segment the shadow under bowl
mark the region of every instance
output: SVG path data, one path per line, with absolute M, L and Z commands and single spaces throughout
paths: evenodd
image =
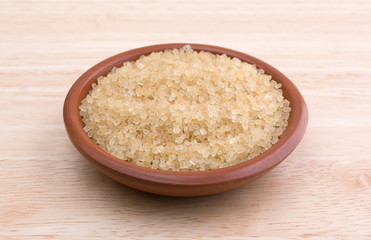
M 71 141 L 80 153 L 92 163 L 102 173 L 119 182 L 133 188 L 152 193 L 171 196 L 199 196 L 213 194 L 233 189 L 253 181 L 276 166 L 294 150 L 301 140 L 306 130 L 308 119 L 308 112 L 306 104 L 301 94 L 292 82 L 278 70 L 263 61 L 244 53 L 220 47 L 200 44 L 190 44 L 194 51 L 206 51 L 216 54 L 225 54 L 230 57 L 235 57 L 247 63 L 254 64 L 271 76 L 276 82 L 281 83 L 284 97 L 290 101 L 291 111 L 287 127 L 277 143 L 269 149 L 253 159 L 228 167 L 208 171 L 184 172 L 157 170 L 135 165 L 119 159 L 106 152 L 94 143 L 83 130 L 84 125 L 79 112 L 79 106 L 91 89 L 92 84 L 97 82 L 98 77 L 107 75 L 115 67 L 120 67 L 124 62 L 137 60 L 140 56 L 168 49 L 181 48 L 188 43 L 172 43 L 143 47 L 124 52 L 109 58 L 97 64 L 84 73 L 73 85 L 67 95 L 64 104 L 63 114 L 66 130 Z

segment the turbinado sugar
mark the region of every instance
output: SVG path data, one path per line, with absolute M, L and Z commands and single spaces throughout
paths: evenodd
M 119 159 L 141 166 L 157 169 L 177 171 L 202 171 L 226 167 L 251 159 L 265 151 L 278 141 L 287 125 L 291 109 L 288 100 L 284 99 L 281 86 L 262 70 L 237 58 L 231 58 L 225 55 L 217 55 L 207 52 L 196 52 L 188 45 L 181 49 L 166 50 L 162 52 L 154 52 L 147 56 L 140 57 L 137 61 L 125 62 L 122 67 L 115 68 L 106 76 L 99 77 L 96 84 L 92 84 L 92 89 L 81 103 L 80 110 L 86 133 L 98 146 Z

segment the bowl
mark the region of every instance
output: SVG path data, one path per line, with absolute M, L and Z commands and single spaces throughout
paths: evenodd
M 214 170 L 190 172 L 167 171 L 138 166 L 116 158 L 100 148 L 90 139 L 83 129 L 84 125 L 79 114 L 79 106 L 90 90 L 93 83 L 97 82 L 98 77 L 109 73 L 113 67 L 120 67 L 124 62 L 137 60 L 140 56 L 168 49 L 181 48 L 190 43 L 170 43 L 143 47 L 124 52 L 111 57 L 95 65 L 78 78 L 67 94 L 64 104 L 63 114 L 66 130 L 71 141 L 80 153 L 87 159 L 101 172 L 107 176 L 127 186 L 147 192 L 163 195 L 174 196 L 198 196 L 219 193 L 239 187 L 252 181 L 263 175 L 276 166 L 294 150 L 301 140 L 305 132 L 308 120 L 308 113 L 306 104 L 301 94 L 292 82 L 278 70 L 266 63 L 256 58 L 241 52 L 216 46 L 197 44 L 190 44 L 194 51 L 208 51 L 215 54 L 225 54 L 255 65 L 270 75 L 276 82 L 281 83 L 284 97 L 290 101 L 291 111 L 287 127 L 277 143 L 269 149 L 253 159 L 231 166 Z

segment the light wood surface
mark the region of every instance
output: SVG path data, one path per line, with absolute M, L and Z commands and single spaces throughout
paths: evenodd
M 0 239 L 152 239 L 371 239 L 371 1 L 360 1 L 114 1 L 21 1 L 1 0 L 0 8 Z M 166 42 L 191 42 L 217 45 L 242 51 L 262 59 L 276 67 L 288 76 L 301 91 L 308 104 L 310 119 L 305 137 L 296 150 L 277 168 L 253 183 L 223 194 L 197 198 L 172 198 L 143 193 L 118 184 L 99 173 L 75 150 L 65 133 L 62 116 L 62 107 L 65 95 L 75 80 L 92 65 L 114 54 L 137 47 Z

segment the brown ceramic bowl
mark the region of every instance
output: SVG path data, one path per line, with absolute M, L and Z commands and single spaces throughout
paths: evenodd
M 63 113 L 66 129 L 71 141 L 82 155 L 88 159 L 96 168 L 109 177 L 125 185 L 144 191 L 157 194 L 173 196 L 199 196 L 217 193 L 233 189 L 248 183 L 261 176 L 277 165 L 289 155 L 300 142 L 305 132 L 308 120 L 308 113 L 305 101 L 299 91 L 289 79 L 276 69 L 263 61 L 243 53 L 228 49 L 214 46 L 197 44 L 190 44 L 195 51 L 207 51 L 217 54 L 225 54 L 231 57 L 235 57 L 261 68 L 275 80 L 282 85 L 284 97 L 290 101 L 291 113 L 288 126 L 278 142 L 260 155 L 248 161 L 232 166 L 215 170 L 192 172 L 183 172 L 156 170 L 135 165 L 116 158 L 103 150 L 92 141 L 83 130 L 84 125 L 79 114 L 79 107 L 81 100 L 85 98 L 91 88 L 92 83 L 96 82 L 99 76 L 108 74 L 113 67 L 119 67 L 126 61 L 133 61 L 144 55 L 163 50 L 183 47 L 187 43 L 178 43 L 174 44 L 165 44 L 143 47 L 118 54 L 103 61 L 94 66 L 86 72 L 74 83 L 65 100 Z

